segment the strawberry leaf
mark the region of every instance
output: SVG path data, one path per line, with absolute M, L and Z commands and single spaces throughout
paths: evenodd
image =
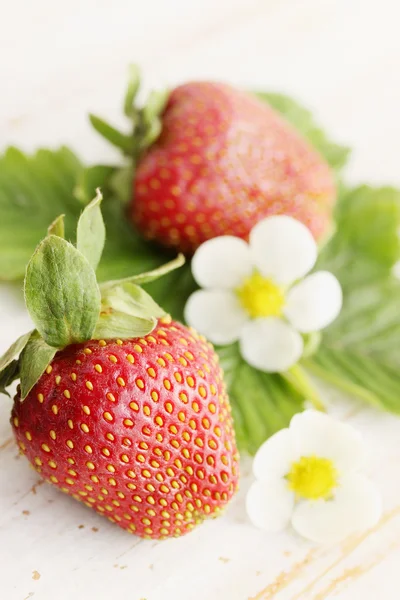
M 400 360 L 400 320 L 398 306 L 400 295 L 400 282 L 390 274 L 370 279 L 370 271 L 364 267 L 361 271 L 368 279 L 363 284 L 360 280 L 356 287 L 344 284 L 344 304 L 342 312 L 338 319 L 324 334 L 318 352 L 304 361 L 304 365 L 310 372 L 367 403 L 400 414 L 400 376 L 398 368 Z
M 340 243 L 342 248 L 346 246 L 356 253 L 359 258 L 375 260 L 378 266 L 391 268 L 400 256 L 400 239 L 399 235 L 400 217 L 400 190 L 392 187 L 374 188 L 365 184 L 356 188 L 343 191 L 339 199 L 336 212 L 337 229 L 338 233 L 336 243 Z M 328 251 L 332 256 L 332 248 Z
M 186 263 L 185 265 L 169 274 L 167 278 L 162 278 L 145 285 L 145 288 L 149 293 L 165 310 L 169 314 L 175 319 L 184 322 L 184 308 L 189 295 L 197 289 L 197 285 L 194 280 L 190 267 L 190 263 Z
M 135 113 L 134 102 L 138 92 L 140 86 L 140 82 L 141 76 L 139 67 L 132 63 L 129 67 L 129 73 L 128 84 L 124 100 L 124 106 L 123 106 L 125 115 L 130 119 Z
M 131 187 L 131 179 L 126 178 L 127 168 L 117 170 L 111 166 L 97 165 L 83 170 L 80 175 L 80 180 L 76 191 L 81 202 L 87 204 L 94 195 L 96 188 L 100 187 L 103 191 L 104 197 L 102 204 L 102 213 L 106 228 L 106 242 L 100 263 L 97 269 L 97 276 L 99 281 L 106 282 L 118 279 L 131 278 L 133 273 L 142 273 L 156 269 L 163 265 L 170 256 L 170 254 L 145 241 L 136 230 L 134 230 L 125 213 L 125 202 Z M 123 180 L 127 188 L 123 194 L 118 176 L 123 173 Z M 118 190 L 121 194 L 116 195 L 114 186 L 118 180 Z
M 102 196 L 99 189 L 97 189 L 96 198 L 86 206 L 79 219 L 77 229 L 77 250 L 82 253 L 95 271 L 100 261 L 104 246 L 106 234 L 105 227 L 100 207 Z
M 0 159 L 0 280 L 14 280 L 23 278 L 26 266 L 36 246 L 45 235 L 49 224 L 59 215 L 63 213 L 66 215 L 66 238 L 71 240 L 75 238 L 75 229 L 81 206 L 73 196 L 73 190 L 83 168 L 76 156 L 69 150 L 65 148 L 56 151 L 40 150 L 32 157 L 28 157 L 15 148 L 9 148 Z
M 0 394 L 2 393 L 8 395 L 7 387 L 13 383 L 13 381 L 19 378 L 19 362 L 18 358 L 28 343 L 33 332 L 31 331 L 19 337 L 5 353 L 0 359 Z
M 42 375 L 56 354 L 58 348 L 49 347 L 36 330 L 31 335 L 29 340 L 21 354 L 20 361 L 21 399 L 24 399 Z
M 126 155 L 132 158 L 134 165 L 146 149 L 155 142 L 161 132 L 162 128 L 161 115 L 166 105 L 169 95 L 169 90 L 163 90 L 151 91 L 143 106 L 138 106 L 135 102 L 140 86 L 140 73 L 139 68 L 135 65 L 130 65 L 129 72 L 129 78 L 123 106 L 125 115 L 129 120 L 130 133 L 126 134 L 121 132 L 109 124 L 103 119 L 92 114 L 89 115 L 90 122 L 96 131 L 104 138 L 112 144 L 120 149 Z
M 7 389 L 15 380 L 19 379 L 19 360 L 14 360 L 7 365 L 1 372 L 0 370 L 0 394 L 10 395 Z
M 138 285 L 142 285 L 146 283 L 150 283 L 164 276 L 168 273 L 184 265 L 185 261 L 185 258 L 183 254 L 179 254 L 175 259 L 157 268 L 150 271 L 122 279 L 108 281 L 101 285 L 101 289 L 104 290 L 108 288 L 127 283 L 133 283 Z
M 313 358 L 304 361 L 304 366 L 313 374 L 340 389 L 344 392 L 374 407 L 400 414 L 400 403 L 399 399 L 400 383 L 397 370 L 383 360 L 378 360 L 370 356 L 366 352 L 362 352 L 352 349 L 341 348 L 339 349 L 332 347 L 327 343 L 322 346 L 319 351 Z
M 48 235 L 54 235 L 62 238 L 65 239 L 65 226 L 64 219 L 65 215 L 63 214 L 59 216 L 58 216 L 48 228 Z
M 102 304 L 103 306 L 137 318 L 151 319 L 164 317 L 166 313 L 153 299 L 147 292 L 137 285 L 127 282 L 123 284 L 112 288 L 106 288 L 102 293 Z
M 106 197 L 103 206 L 103 215 L 107 232 L 107 237 L 102 259 L 97 270 L 98 281 L 105 281 L 130 277 L 132 274 L 150 271 L 163 264 L 174 256 L 145 241 L 132 227 L 126 218 L 122 204 L 115 197 Z M 167 285 L 168 279 L 163 281 L 162 286 Z
M 129 154 L 132 152 L 133 143 L 133 136 L 124 134 L 109 124 L 104 120 L 96 115 L 90 114 L 89 117 L 91 123 L 94 129 L 104 138 L 109 142 L 124 152 L 124 153 Z
M 122 338 L 142 337 L 150 333 L 155 327 L 157 323 L 157 319 L 153 318 L 141 318 L 122 312 L 111 309 L 101 313 L 92 337 L 95 339 Z
M 5 353 L 0 359 L 0 373 L 9 366 L 14 359 L 19 356 L 22 351 L 28 342 L 31 336 L 32 332 L 28 332 L 17 339 Z
M 234 418 L 237 441 L 241 451 L 254 454 L 259 447 L 267 438 L 288 425 L 293 415 L 302 410 L 305 398 L 281 375 L 264 373 L 248 365 L 240 356 L 237 343 L 229 346 L 217 348 L 221 365 L 224 371 Z
M 76 224 L 83 207 L 94 197 L 96 188 L 100 187 L 104 190 L 103 215 L 107 230 L 107 238 L 101 262 L 96 273 L 100 281 L 127 277 L 135 273 L 152 270 L 165 263 L 169 256 L 145 241 L 133 229 L 125 216 L 123 204 L 109 191 L 114 175 L 120 173 L 112 167 L 100 165 L 84 169 L 78 158 L 69 150 L 62 148 L 56 151 L 40 150 L 32 156 L 27 156 L 11 147 L 0 159 L 0 280 L 18 280 L 24 277 L 26 266 L 37 245 L 46 234 L 49 225 L 61 214 L 65 214 L 65 238 L 74 243 L 76 238 Z
M 46 343 L 50 346 L 61 348 L 72 343 L 80 342 L 90 339 L 95 328 L 100 311 L 100 293 L 96 280 L 95 272 L 84 257 L 76 248 L 66 241 L 56 236 L 52 235 L 45 238 L 38 246 L 28 265 L 25 280 L 25 296 L 27 308 L 39 332 Z
M 115 167 L 103 165 L 95 165 L 89 167 L 83 168 L 78 175 L 76 184 L 72 192 L 75 198 L 78 199 L 82 206 L 86 206 L 95 196 L 99 187 L 103 192 L 103 189 L 108 183 L 108 182 L 115 172 Z
M 303 361 L 305 367 L 319 377 L 367 403 L 400 414 L 400 374 L 398 368 L 400 361 L 400 315 L 398 307 L 400 295 L 400 281 L 393 275 L 393 268 L 400 256 L 398 233 L 400 222 L 400 192 L 392 188 L 376 188 L 363 186 L 343 193 L 337 208 L 337 231 L 331 242 L 323 249 L 316 268 L 331 270 L 340 280 L 344 295 L 343 309 L 337 320 L 323 333 L 322 342 L 317 352 Z

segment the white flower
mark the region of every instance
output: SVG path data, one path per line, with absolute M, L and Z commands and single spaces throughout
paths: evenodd
M 370 481 L 359 472 L 365 456 L 365 449 L 360 434 L 353 428 L 317 411 L 308 410 L 293 417 L 289 427 L 280 431 L 265 442 L 259 449 L 254 459 L 253 472 L 256 478 L 247 495 L 246 504 L 247 512 L 254 525 L 267 531 L 279 531 L 290 523 L 299 534 L 317 543 L 336 543 L 352 533 L 372 527 L 380 518 L 382 511 L 380 495 Z
M 273 216 L 260 221 L 251 231 L 249 244 L 239 238 L 231 236 L 222 236 L 209 240 L 199 247 L 193 257 L 192 270 L 195 279 L 202 288 L 191 295 L 185 307 L 185 318 L 188 323 L 206 336 L 213 343 L 224 345 L 239 340 L 242 355 L 247 362 L 258 369 L 269 372 L 285 371 L 301 358 L 303 351 L 303 334 L 318 331 L 332 322 L 339 314 L 342 304 L 342 292 L 339 282 L 330 272 L 320 271 L 304 277 L 314 266 L 317 256 L 317 246 L 309 230 L 300 222 L 288 216 Z

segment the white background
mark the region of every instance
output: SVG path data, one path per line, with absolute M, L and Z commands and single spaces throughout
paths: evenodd
M 349 180 L 400 184 L 400 62 L 399 9 L 397 0 L 201 0 L 144 0 L 70 0 L 64 3 L 47 0 L 0 2 L 0 146 L 15 144 L 27 150 L 66 143 L 88 161 L 118 158 L 89 128 L 86 116 L 89 109 L 123 125 L 120 106 L 128 62 L 139 61 L 146 75 L 146 87 L 171 85 L 188 79 L 217 78 L 243 86 L 289 92 L 309 106 L 332 135 L 355 148 L 347 173 Z M 32 489 L 38 478 L 16 454 L 8 421 L 10 401 L 0 398 L 0 598 L 7 600 L 86 600 L 116 597 L 132 600 L 313 600 L 398 599 L 400 547 L 400 422 L 396 418 L 371 411 L 330 394 L 333 410 L 362 429 L 371 448 L 368 471 L 382 491 L 386 515 L 376 529 L 333 548 L 314 548 L 290 533 L 267 536 L 252 528 L 245 520 L 243 499 L 250 477 L 243 477 L 242 490 L 222 520 L 206 524 L 185 538 L 161 543 L 147 542 L 131 537 L 45 485 Z M 0 286 L 0 352 L 30 325 L 12 286 Z

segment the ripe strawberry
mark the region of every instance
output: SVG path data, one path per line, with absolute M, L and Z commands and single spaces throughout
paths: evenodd
M 153 280 L 182 264 L 181 257 L 151 272 L 125 279 L 97 284 L 95 274 L 104 242 L 104 227 L 99 206 L 102 198 L 99 194 L 83 211 L 78 224 L 77 249 L 63 239 L 63 218 L 56 219 L 28 264 L 25 280 L 25 296 L 28 310 L 37 328 L 17 340 L 0 360 L 0 391 L 4 391 L 16 379 L 20 379 L 12 413 L 13 429 L 21 451 L 45 480 L 84 503 L 131 533 L 156 539 L 182 535 L 206 518 L 215 517 L 234 494 L 238 481 L 238 458 L 229 403 L 216 353 L 202 336 L 171 319 L 138 284 Z
M 309 227 L 317 240 L 329 231 L 336 191 L 332 174 L 327 164 L 295 130 L 272 109 L 251 95 L 223 84 L 204 82 L 194 82 L 177 87 L 171 94 L 162 119 L 162 132 L 158 139 L 139 160 L 135 171 L 134 196 L 131 206 L 131 218 L 146 237 L 185 252 L 192 252 L 203 242 L 215 236 L 230 235 L 246 238 L 255 224 L 264 217 L 274 214 L 287 214 L 301 221 Z
M 229 405 L 216 355 L 211 346 L 194 332 L 177 323 L 163 318 L 151 334 L 139 339 L 99 341 L 94 340 L 71 346 L 57 353 L 51 364 L 22 403 L 16 395 L 12 416 L 15 436 L 23 453 L 46 480 L 124 528 L 143 537 L 162 538 L 186 533 L 208 516 L 217 515 L 236 490 L 238 478 L 236 449 Z

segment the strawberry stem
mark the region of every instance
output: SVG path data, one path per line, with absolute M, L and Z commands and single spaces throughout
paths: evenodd
M 311 382 L 304 369 L 300 365 L 296 364 L 285 373 L 281 375 L 299 392 L 305 397 L 305 399 L 310 401 L 316 410 L 325 411 L 325 407 L 316 389 Z

